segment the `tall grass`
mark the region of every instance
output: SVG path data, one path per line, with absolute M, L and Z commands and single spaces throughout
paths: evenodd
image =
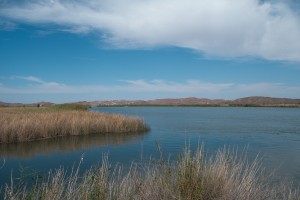
M 125 173 L 119 165 L 113 169 L 104 155 L 102 162 L 98 167 L 94 167 L 89 170 L 82 176 L 79 175 L 79 168 L 73 169 L 70 175 L 62 168 L 50 173 L 46 179 L 37 182 L 32 187 L 8 185 L 5 187 L 4 194 L 5 199 L 71 199 L 106 199 L 110 200 L 115 199 L 127 200 L 131 199 L 164 200 L 180 199 L 185 200 L 293 200 L 300 200 L 300 194 L 298 190 L 292 190 L 289 186 L 281 184 L 272 187 L 268 178 L 260 167 L 259 162 L 255 161 L 250 164 L 244 159 L 239 159 L 234 153 L 224 150 L 220 150 L 214 157 L 204 158 L 201 148 L 193 154 L 188 148 L 183 153 L 176 161 L 172 162 L 164 160 L 160 160 L 141 165 L 133 164 L 129 171 Z
M 70 135 L 84 135 L 94 133 L 119 133 L 142 132 L 149 129 L 143 120 L 137 118 L 121 115 L 117 115 L 98 113 L 81 110 L 73 110 L 57 108 L 0 108 L 0 143 L 7 143 L 31 141 Z

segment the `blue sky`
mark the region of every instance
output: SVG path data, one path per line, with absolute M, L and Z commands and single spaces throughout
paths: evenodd
M 66 102 L 122 99 L 147 99 L 193 97 L 219 99 L 232 99 L 249 96 L 260 96 L 300 98 L 300 7 L 298 1 L 286 0 L 261 1 L 255 0 L 88 0 L 30 0 L 18 1 L 0 0 L 0 101 L 9 102 L 28 102 L 48 101 L 60 103 Z

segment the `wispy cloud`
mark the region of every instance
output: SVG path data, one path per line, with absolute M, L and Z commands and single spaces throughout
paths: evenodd
M 50 96 L 54 94 L 63 96 L 67 94 L 76 94 L 81 96 L 81 98 L 88 100 L 90 96 L 98 96 L 99 99 L 108 98 L 113 93 L 114 98 L 121 99 L 143 99 L 146 97 L 158 98 L 167 97 L 183 97 L 189 96 L 213 98 L 219 98 L 230 99 L 248 96 L 264 96 L 281 97 L 300 98 L 300 86 L 293 86 L 281 83 L 253 83 L 249 84 L 235 83 L 214 83 L 204 82 L 197 80 L 188 80 L 184 82 L 176 82 L 161 80 L 154 80 L 150 81 L 140 80 L 122 80 L 113 85 L 70 85 L 54 82 L 47 82 L 39 78 L 32 76 L 15 76 L 14 78 L 22 79 L 29 83 L 22 86 L 8 86 L 4 84 L 0 84 L 0 95 L 8 94 L 12 95 L 41 94 Z
M 45 83 L 45 81 L 44 81 L 39 78 L 32 76 L 12 76 L 11 79 L 20 79 L 33 82 L 41 83 Z
M 60 30 L 60 31 L 65 32 L 67 32 L 75 34 L 87 34 L 91 32 L 92 30 L 92 28 L 85 26 L 80 26 L 76 27 L 66 28 Z
M 17 24 L 13 23 L 9 21 L 7 21 L 0 19 L 0 30 L 8 31 L 12 31 L 16 29 L 17 29 Z
M 21 80 L 25 81 L 25 84 L 18 85 L 7 87 L 9 86 L 2 85 L 2 87 L 0 87 L 0 93 L 21 94 L 34 94 L 41 93 L 45 94 L 58 93 L 63 93 L 68 92 L 69 87 L 64 84 L 55 82 L 48 82 L 34 76 L 13 76 L 8 79 L 13 80 Z
M 194 94 L 201 92 L 218 92 L 218 91 L 231 88 L 234 85 L 231 83 L 209 83 L 201 82 L 197 80 L 189 80 L 183 83 L 174 82 L 170 82 L 162 80 L 155 80 L 147 82 L 143 80 L 125 80 L 127 81 L 122 81 L 128 84 L 124 86 L 124 89 L 140 92 L 162 92 L 183 93 L 196 93 Z
M 119 81 L 118 80 L 119 84 L 111 85 L 82 85 L 78 86 L 74 85 L 67 85 L 62 83 L 52 82 L 46 82 L 39 78 L 32 76 L 13 76 L 12 79 L 20 79 L 29 82 L 23 86 L 8 87 L 3 84 L 0 88 L 0 93 L 18 93 L 22 94 L 39 93 L 49 93 L 47 94 L 56 93 L 89 93 L 112 92 L 128 92 L 132 93 L 149 92 L 170 92 L 175 93 L 208 92 L 217 92 L 223 89 L 228 89 L 234 85 L 230 83 L 222 84 L 206 83 L 195 80 L 188 80 L 186 83 L 170 82 L 162 80 L 154 80 L 149 82 L 142 80 L 123 80 Z
M 173 46 L 193 49 L 210 56 L 233 57 L 253 56 L 273 60 L 300 61 L 300 18 L 297 10 L 288 5 L 291 1 L 278 0 L 274 1 L 244 0 L 145 0 L 82 0 L 74 1 L 52 0 L 34 0 L 19 4 L 3 4 L 0 10 L 0 15 L 13 20 L 30 23 L 53 23 L 63 26 L 62 30 L 77 34 L 85 34 L 92 30 L 100 33 L 105 41 L 118 48 L 150 48 L 162 46 Z

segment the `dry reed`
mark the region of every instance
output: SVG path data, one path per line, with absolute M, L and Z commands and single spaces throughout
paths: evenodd
M 42 108 L 0 108 L 0 144 L 5 143 L 22 142 L 38 140 L 56 137 L 72 135 L 84 135 L 94 133 L 120 133 L 143 132 L 149 129 L 142 119 L 121 115 L 106 114 L 79 110 L 66 110 Z
M 219 151 L 216 156 L 209 158 L 203 158 L 203 154 L 201 148 L 194 154 L 187 148 L 177 161 L 169 162 L 164 160 L 152 161 L 141 168 L 137 165 L 133 165 L 127 173 L 123 173 L 122 167 L 111 168 L 106 155 L 104 156 L 101 165 L 88 170 L 83 176 L 79 176 L 79 167 L 72 170 L 71 175 L 68 176 L 65 170 L 59 169 L 54 172 L 49 172 L 49 176 L 41 182 L 37 182 L 31 187 L 17 187 L 12 184 L 6 186 L 4 193 L 4 199 L 50 199 L 70 199 L 105 199 L 109 200 L 116 199 L 125 200 L 129 199 L 166 200 L 178 199 L 187 200 L 291 200 L 300 200 L 300 195 L 298 190 L 292 190 L 291 187 L 285 185 L 271 186 L 269 179 L 264 175 L 264 171 L 259 167 L 259 163 L 256 161 L 249 165 L 245 159 L 240 159 L 234 153 L 224 150 Z

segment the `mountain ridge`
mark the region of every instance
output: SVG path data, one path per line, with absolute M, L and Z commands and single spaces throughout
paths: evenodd
M 118 100 L 88 101 L 72 102 L 78 104 L 86 104 L 92 106 L 283 106 L 281 107 L 287 106 L 300 107 L 300 99 L 284 98 L 278 98 L 259 96 L 251 96 L 249 97 L 245 97 L 232 100 L 218 99 L 198 98 L 194 97 L 180 98 L 168 98 L 148 100 Z M 0 107 L 9 107 L 16 106 L 14 107 L 29 106 L 34 107 L 45 106 L 45 107 L 53 105 L 55 103 L 46 102 L 42 102 L 26 104 L 20 103 L 9 103 L 0 101 Z
M 199 98 L 194 97 L 182 98 L 167 98 L 163 99 L 145 100 L 136 100 L 130 101 L 126 100 L 108 101 L 98 101 L 92 103 L 91 105 L 96 106 L 97 103 L 99 107 L 100 106 L 119 106 L 117 105 L 124 106 L 136 106 L 140 105 L 141 106 L 146 105 L 161 106 L 165 105 L 174 106 L 186 105 L 187 106 L 218 106 L 216 105 L 223 106 L 289 106 L 293 105 L 299 107 L 300 107 L 300 99 L 282 98 L 265 97 L 259 96 L 252 96 L 250 97 L 239 98 L 234 100 L 217 99 Z

